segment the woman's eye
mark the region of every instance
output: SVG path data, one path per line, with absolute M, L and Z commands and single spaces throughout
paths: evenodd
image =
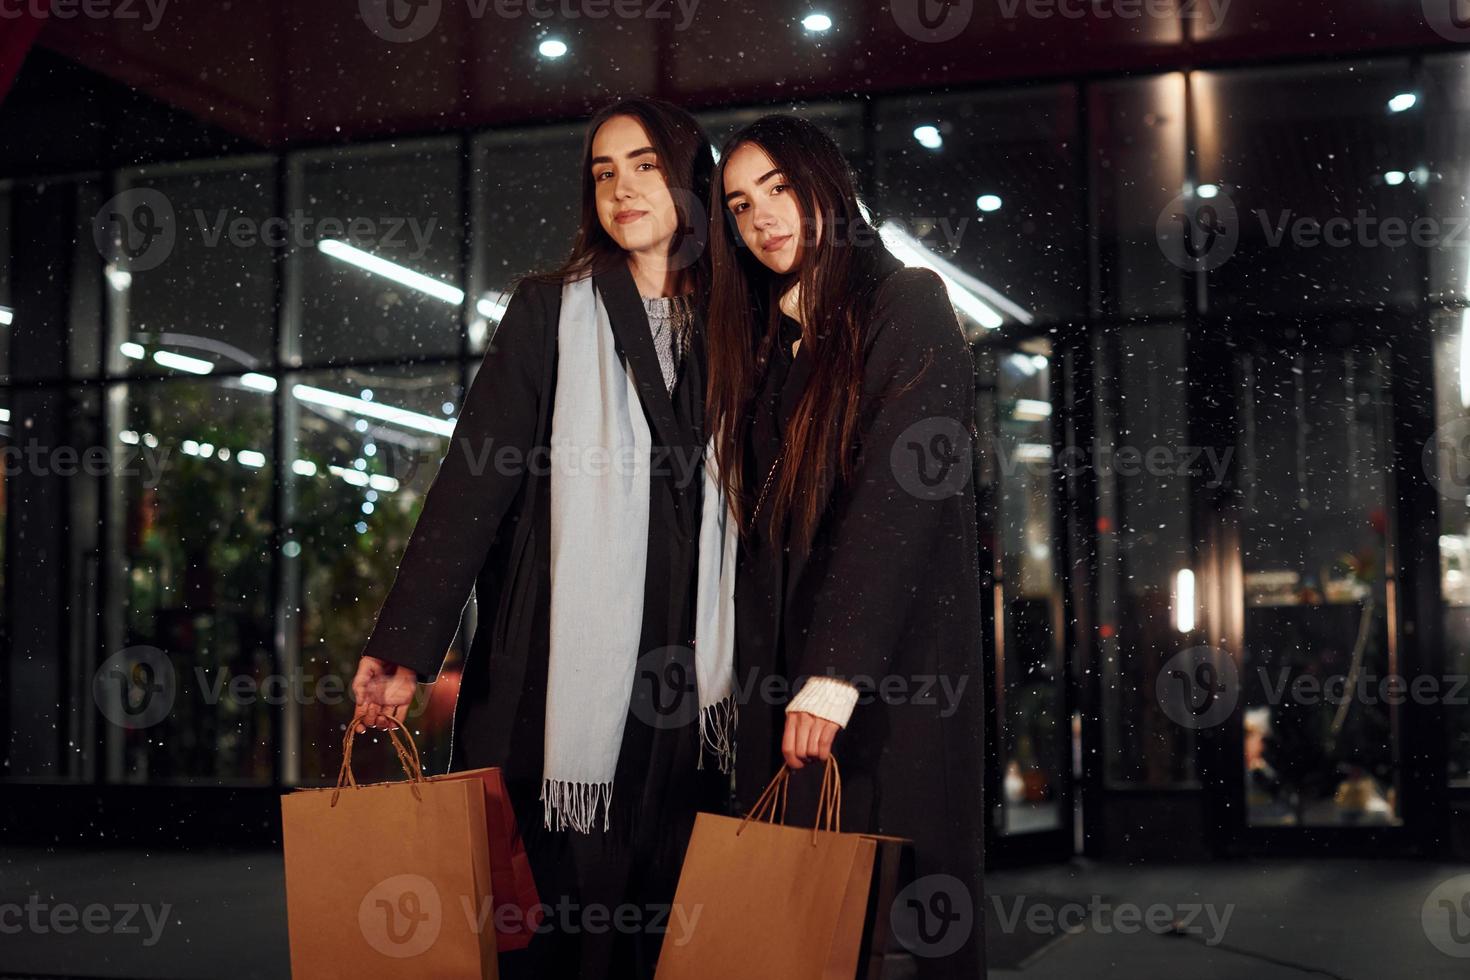
M 789 185 L 783 183 L 779 183 L 774 185 L 772 189 L 772 194 L 777 193 L 789 187 Z

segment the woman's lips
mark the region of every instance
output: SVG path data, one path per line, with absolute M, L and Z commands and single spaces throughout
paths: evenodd
M 615 221 L 621 224 L 626 224 L 635 221 L 644 216 L 648 212 L 640 210 L 619 211 L 615 216 Z
M 783 248 L 791 236 L 789 234 L 770 239 L 761 245 L 763 252 L 772 252 Z

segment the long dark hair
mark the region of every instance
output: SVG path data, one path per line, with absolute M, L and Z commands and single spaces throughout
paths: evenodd
M 581 156 L 580 224 L 570 253 L 561 266 L 549 272 L 527 274 L 523 279 L 561 284 L 602 270 L 625 258 L 624 250 L 605 232 L 597 213 L 595 184 L 591 171 L 592 149 L 596 133 L 605 122 L 620 115 L 635 118 L 647 133 L 674 201 L 679 223 L 669 249 L 683 287 L 701 295 L 708 290 L 710 279 L 710 258 L 707 246 L 708 222 L 704 209 L 714 163 L 710 140 L 698 122 L 686 110 L 668 101 L 634 96 L 613 101 L 595 112 L 586 127 Z
M 803 340 L 812 364 L 811 376 L 785 435 L 783 461 L 773 480 L 765 506 L 776 529 L 794 514 L 799 547 L 809 547 L 819 518 L 823 490 L 851 480 L 863 377 L 863 340 L 877 294 L 881 249 L 876 232 L 862 215 L 851 170 L 834 141 L 814 124 L 792 116 L 775 114 L 762 117 L 733 135 L 719 153 L 721 162 L 712 179 L 710 213 L 724 213 L 723 233 L 712 229 L 709 249 L 713 266 L 707 327 L 709 364 L 705 421 L 715 440 L 715 451 L 722 482 L 743 532 L 767 474 L 754 474 L 755 486 L 744 488 L 741 469 L 753 398 L 779 337 L 780 295 L 799 278 Z M 790 275 L 776 276 L 751 254 L 723 200 L 723 164 L 743 144 L 756 144 L 769 155 L 796 197 L 801 217 L 801 263 Z M 818 215 L 822 226 L 820 235 L 814 234 Z

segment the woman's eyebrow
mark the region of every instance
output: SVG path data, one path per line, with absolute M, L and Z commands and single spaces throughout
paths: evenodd
M 774 168 L 764 174 L 755 181 L 756 186 L 761 185 L 773 176 L 781 173 L 780 168 Z M 738 196 L 742 196 L 745 192 L 737 190 L 726 194 L 724 199 L 727 203 L 734 198 Z
M 627 159 L 632 159 L 643 155 L 656 154 L 656 150 L 650 146 L 646 146 L 641 148 L 631 151 L 625 155 Z M 613 162 L 613 158 L 609 156 L 594 156 L 590 162 L 590 166 L 594 166 Z

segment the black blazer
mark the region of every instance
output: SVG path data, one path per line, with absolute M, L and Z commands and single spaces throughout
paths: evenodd
M 812 547 L 803 553 L 789 528 L 772 529 L 768 515 L 742 553 L 737 588 L 737 676 L 749 691 L 760 692 L 752 678 L 776 674 L 793 693 L 806 675 L 831 675 L 858 685 L 864 694 L 832 747 L 842 769 L 842 829 L 909 837 L 915 844 L 915 874 L 952 892 L 939 899 L 968 905 L 971 914 L 949 955 L 920 958 L 919 977 L 984 977 L 982 866 L 985 809 L 982 789 L 984 692 L 976 501 L 973 473 L 975 391 L 973 362 L 941 279 L 929 270 L 906 268 L 885 254 L 873 317 L 867 326 L 856 469 L 851 483 L 826 488 Z M 749 807 L 780 766 L 785 699 L 773 704 L 753 694 L 739 706 L 736 793 L 741 810 Z M 755 401 L 752 432 L 779 432 L 789 423 L 812 371 L 810 344 L 803 344 L 782 378 L 770 377 Z M 790 778 L 788 823 L 810 825 L 814 820 L 823 764 L 810 762 Z M 746 486 L 761 487 L 776 451 L 765 444 L 749 447 Z M 836 473 L 836 458 L 825 461 L 826 473 Z
M 425 683 L 437 676 L 474 586 L 478 602 L 477 626 L 465 660 L 451 743 L 451 769 L 502 766 L 508 780 L 541 780 L 549 635 L 549 453 L 556 372 L 561 285 L 526 280 L 516 289 L 483 359 L 394 578 L 362 653 L 411 667 Z M 703 450 L 704 342 L 702 318 L 696 315 L 693 343 L 672 397 L 665 387 L 642 302 L 626 264 L 618 263 L 593 277 L 609 315 L 618 350 L 635 381 L 649 424 L 655 455 L 677 451 L 686 462 Z M 656 465 L 650 496 L 650 532 L 642 651 L 692 642 L 693 578 L 699 521 L 700 483 L 676 478 L 683 466 L 662 477 Z

